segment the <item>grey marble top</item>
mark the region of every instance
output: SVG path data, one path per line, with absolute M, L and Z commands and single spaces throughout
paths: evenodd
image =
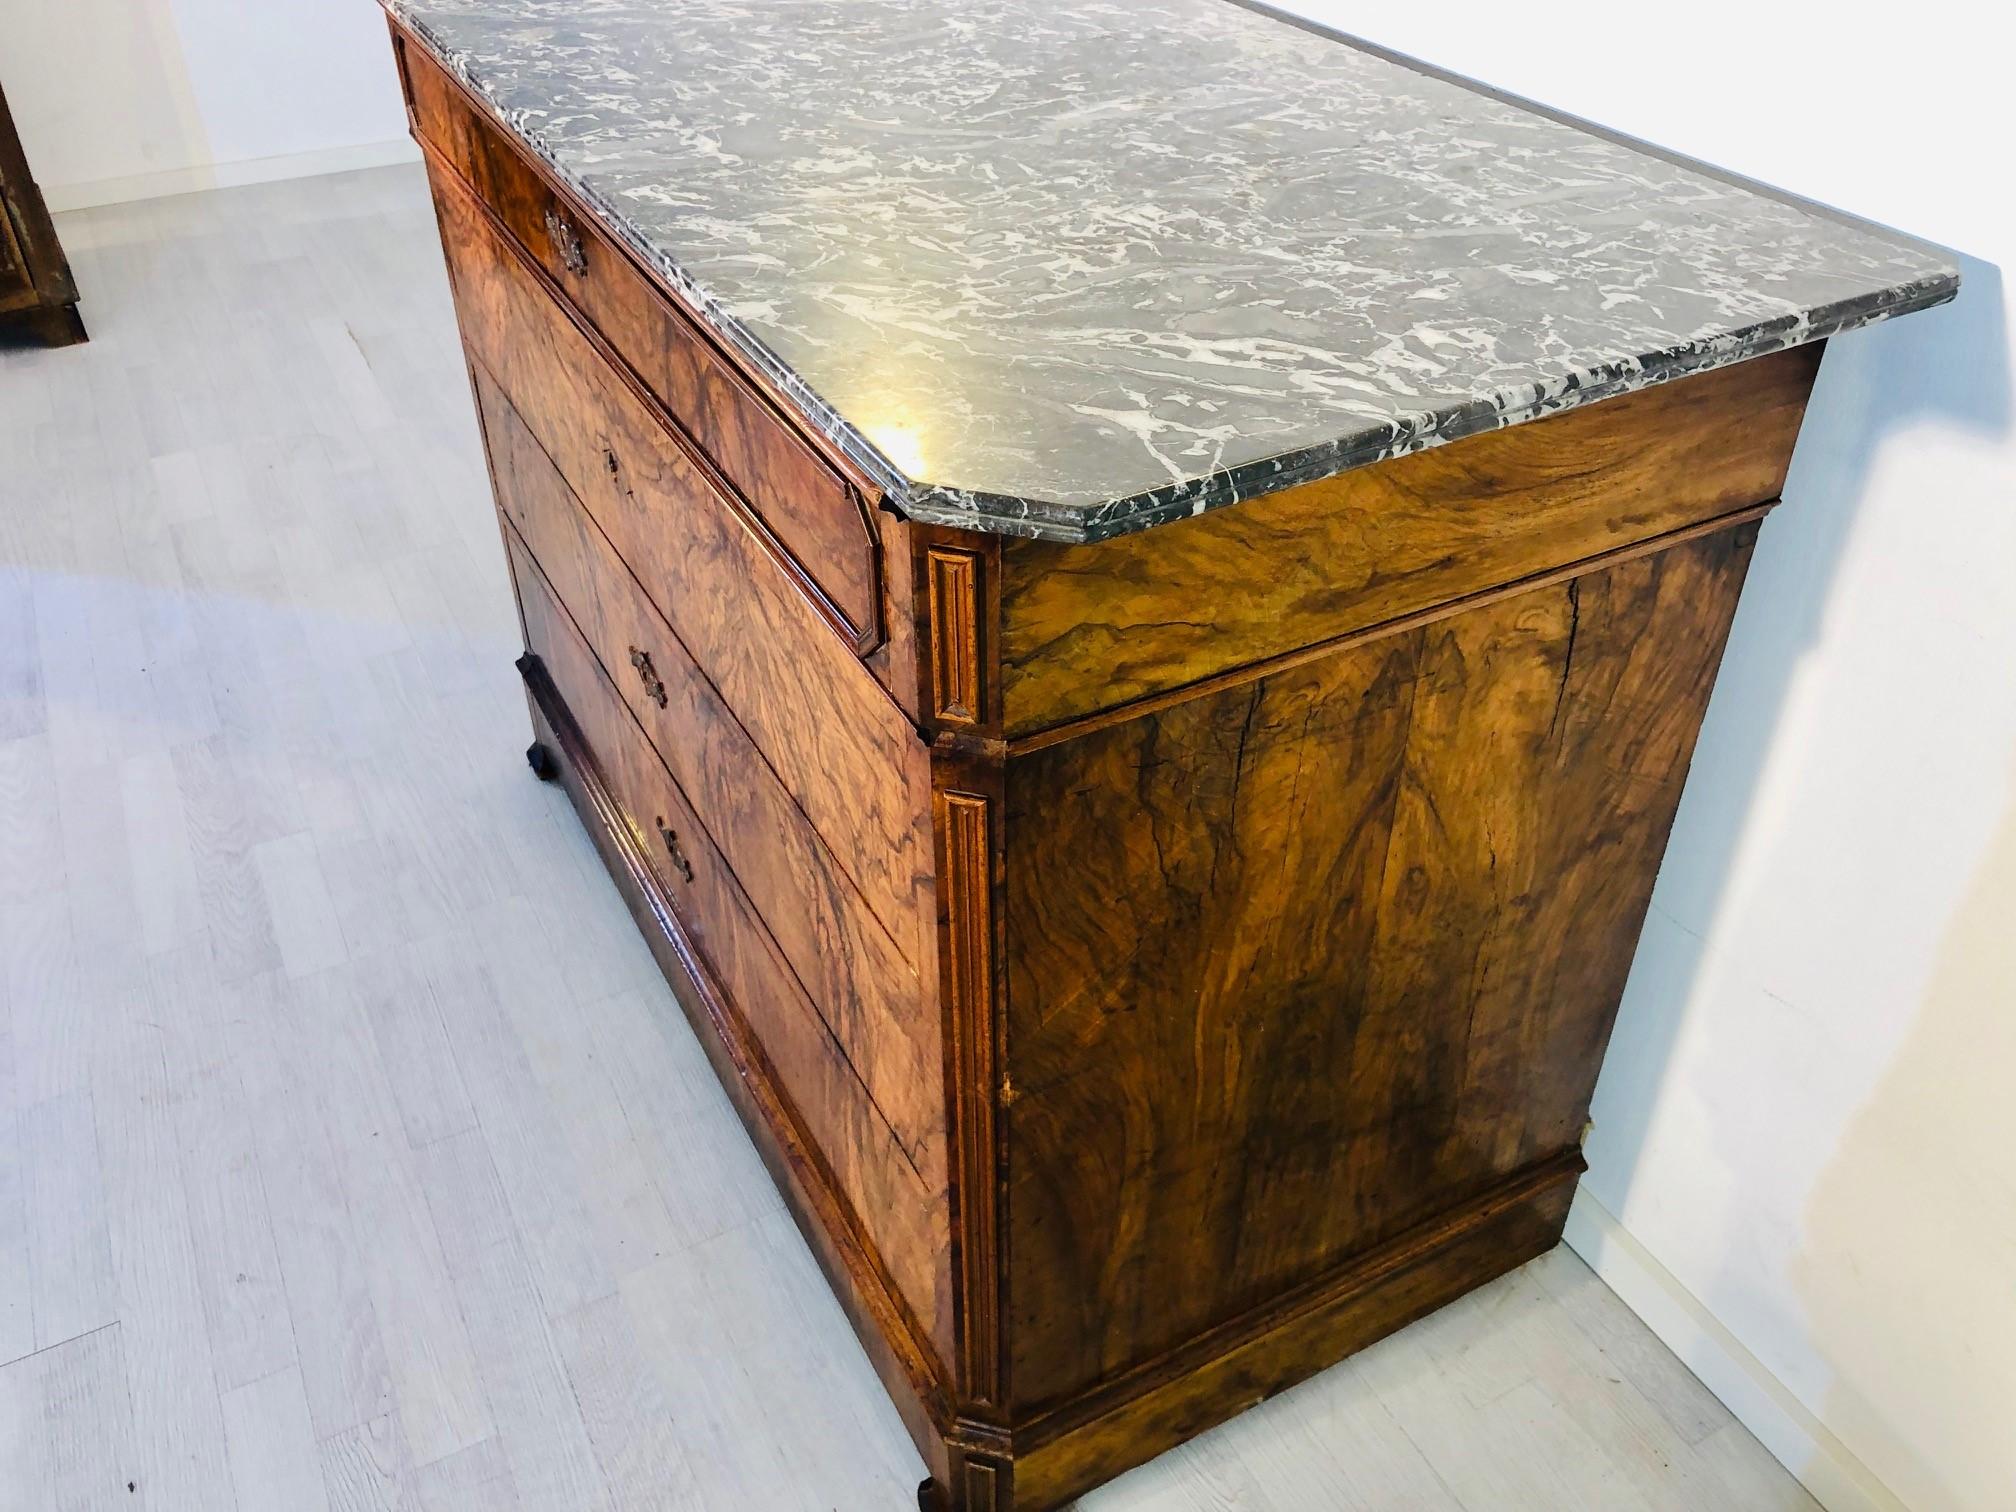
M 770 375 L 912 518 L 1065 541 L 1096 540 L 1708 367 L 1727 364 L 1951 298 L 1959 279 L 1952 261 L 1921 243 L 1655 154 L 1222 0 L 387 0 L 390 8 L 735 347 Z

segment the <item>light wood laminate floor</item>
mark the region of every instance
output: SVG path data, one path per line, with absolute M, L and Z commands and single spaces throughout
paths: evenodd
M 76 350 L 0 352 L 0 1512 L 95 1508 L 244 1512 L 574 1508 L 904 1512 L 922 1468 L 561 794 L 529 776 L 514 616 L 423 178 L 408 166 L 61 216 L 94 341 Z M 1675 1512 L 1813 1507 L 1789 1477 L 1573 1256 L 1562 1250 L 1083 1501 L 1082 1508 Z

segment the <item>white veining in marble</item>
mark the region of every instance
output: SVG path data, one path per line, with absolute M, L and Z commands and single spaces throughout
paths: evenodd
M 1711 176 L 1221 0 L 387 0 L 400 18 L 732 344 L 762 367 L 915 518 L 1062 540 L 1097 539 L 1941 302 L 1958 288 L 1952 261 L 1911 239 Z

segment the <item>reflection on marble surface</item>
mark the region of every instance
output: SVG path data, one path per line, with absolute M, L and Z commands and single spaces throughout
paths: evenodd
M 1062 540 L 1097 539 L 1693 371 L 1807 341 L 1950 297 L 1958 281 L 1949 259 L 1908 239 L 1711 177 L 1221 0 L 387 0 L 400 17 L 730 342 L 763 368 L 915 518 Z

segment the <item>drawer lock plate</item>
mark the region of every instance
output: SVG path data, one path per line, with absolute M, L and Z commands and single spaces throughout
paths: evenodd
M 659 816 L 656 821 L 658 830 L 672 864 L 686 882 L 693 882 L 694 870 L 682 849 L 676 832 Z
M 646 696 L 661 709 L 667 707 L 668 697 L 663 680 L 657 675 L 650 654 L 632 645 L 629 649 L 629 662 L 637 672 Z
M 587 261 L 584 247 L 578 231 L 571 221 L 555 207 L 547 207 L 544 216 L 545 228 L 553 251 L 567 271 L 582 277 L 587 271 Z

